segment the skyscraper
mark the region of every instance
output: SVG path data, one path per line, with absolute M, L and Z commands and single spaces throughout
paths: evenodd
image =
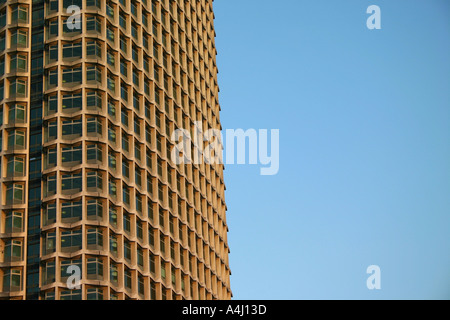
M 31 0 L 12 1 L 0 0 L 0 126 L 1 154 L 0 285 L 0 299 L 231 299 L 223 173 L 222 164 L 175 164 L 170 156 L 176 142 L 171 140 L 171 133 L 177 129 L 195 130 L 195 123 L 201 123 L 203 130 L 220 129 L 213 6 L 211 0 Z

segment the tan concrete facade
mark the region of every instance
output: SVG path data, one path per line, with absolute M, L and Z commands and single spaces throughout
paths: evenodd
M 37 19 L 40 13 L 32 0 L 0 1 L 0 20 L 5 15 L 5 23 L 0 30 L 0 47 L 3 36 L 5 43 L 0 50 L 0 77 L 1 141 L 0 299 L 27 299 L 27 287 L 38 280 L 39 299 L 152 299 L 231 299 L 223 164 L 174 164 L 170 156 L 174 145 L 170 135 L 177 129 L 195 130 L 195 122 L 200 121 L 204 130 L 220 128 L 213 5 L 211 0 L 194 1 L 170 0 L 91 0 L 50 0 L 43 2 L 44 25 L 42 59 L 37 59 L 33 35 L 39 32 L 32 25 L 32 16 Z M 40 116 L 29 106 L 36 89 L 33 71 L 42 60 L 42 111 Z M 29 148 L 36 145 L 36 136 L 30 132 L 37 116 L 42 121 L 39 169 Z M 78 266 L 81 271 L 80 289 L 68 289 L 69 266 Z M 71 29 L 69 4 L 81 7 L 81 29 Z M 29 238 L 33 231 L 39 235 L 38 245 L 30 245 Z M 38 222 L 30 212 L 37 202 L 39 206 Z M 40 175 L 39 188 L 35 186 L 33 175 Z M 31 271 L 27 261 L 35 261 L 37 268 Z

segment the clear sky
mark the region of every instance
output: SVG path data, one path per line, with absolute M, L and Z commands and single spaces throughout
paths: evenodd
M 224 129 L 280 129 L 280 170 L 277 176 L 260 176 L 258 165 L 227 165 L 225 173 L 232 287 L 235 299 L 450 299 L 450 0 L 282 0 L 214 0 L 222 124 Z M 381 269 L 381 291 L 369 291 L 366 286 L 368 265 L 379 265 Z M 382 30 L 370 30 L 366 27 L 367 9 L 371 4 L 381 7 Z

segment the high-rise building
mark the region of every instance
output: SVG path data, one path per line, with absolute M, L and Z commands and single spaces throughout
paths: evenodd
M 0 299 L 231 299 L 227 238 L 226 207 L 224 197 L 223 164 L 175 164 L 170 157 L 175 144 L 170 135 L 176 129 L 195 130 L 195 123 L 201 123 L 203 130 L 220 129 L 213 5 L 211 0 L 0 0 L 0 158 L 1 164 L 0 191 Z

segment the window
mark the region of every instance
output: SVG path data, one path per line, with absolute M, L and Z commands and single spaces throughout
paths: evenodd
M 131 31 L 132 37 L 136 40 L 138 40 L 138 28 L 136 24 L 134 23 L 132 23 L 131 26 Z
M 142 175 L 140 169 L 137 167 L 135 167 L 135 182 L 137 186 L 141 187 L 142 183 Z
M 62 73 L 63 85 L 72 84 L 81 84 L 82 78 L 82 72 L 81 68 L 74 68 L 72 69 L 63 69 Z
M 63 138 L 71 138 L 66 136 L 81 136 L 82 132 L 82 124 L 81 119 L 77 119 L 79 120 L 73 120 L 63 121 L 62 126 L 62 132 Z
M 113 4 L 109 3 L 107 3 L 106 6 L 106 11 L 107 15 L 113 19 L 114 19 L 114 8 Z
M 155 91 L 155 101 L 159 106 L 160 102 L 160 92 L 157 88 Z
M 122 175 L 123 175 L 127 178 L 129 178 L 129 166 L 128 162 L 124 159 L 122 161 Z
M 103 233 L 101 229 L 99 228 L 89 228 L 91 229 L 87 229 L 87 245 L 88 249 L 95 250 L 101 250 L 103 247 Z
M 148 74 L 150 71 L 150 64 L 148 58 L 144 58 L 143 64 L 144 68 L 144 69 Z
M 113 102 L 109 101 L 108 102 L 108 113 L 111 117 L 115 118 L 116 116 L 116 106 Z
M 127 42 L 126 38 L 121 36 L 120 39 L 120 49 L 121 49 L 123 53 L 127 54 Z
M 129 152 L 129 139 L 127 135 L 123 134 L 122 135 L 122 147 L 124 151 Z
M 141 161 L 141 151 L 140 144 L 135 141 L 135 158 L 139 161 Z
M 3 58 L 0 58 L 0 75 L 4 75 L 5 73 L 5 57 L 1 57 Z
M 89 136 L 96 135 L 101 136 L 102 134 L 102 124 L 100 118 L 88 118 L 87 121 L 87 132 Z
M 158 168 L 157 172 L 158 170 L 158 174 L 162 179 L 163 173 L 163 165 L 162 161 L 164 161 L 158 157 L 157 166 Z
M 162 211 L 160 211 L 159 216 L 159 223 L 163 230 L 164 230 L 165 223 L 163 222 L 165 221 L 164 218 L 164 212 Z
M 153 203 L 149 201 L 148 202 L 148 206 L 147 211 L 148 217 L 152 222 L 154 219 L 154 214 Z
M 101 21 L 100 17 L 96 16 L 88 16 L 86 19 L 86 31 L 89 32 L 96 32 L 100 34 L 101 34 Z
M 154 38 L 158 39 L 158 24 L 155 20 L 152 24 L 152 30 Z
M 10 65 L 10 72 L 26 72 L 27 70 L 27 55 L 25 54 L 13 54 L 15 55 L 11 56 Z
M 58 85 L 58 71 L 57 69 L 53 69 L 48 71 L 47 82 L 48 84 L 46 85 L 50 88 L 52 88 Z
M 28 46 L 28 40 L 27 42 L 28 36 L 28 32 L 24 30 L 19 30 L 21 29 L 17 30 L 13 30 L 11 33 L 11 45 L 14 46 L 25 48 Z
M 159 182 L 158 189 L 158 194 L 159 200 L 163 202 L 164 200 L 164 188 L 162 184 L 160 183 Z
M 107 39 L 114 44 L 115 40 L 114 29 L 111 25 L 108 25 L 107 28 Z
M 159 134 L 157 134 L 157 149 L 161 154 L 162 152 L 162 147 L 163 147 L 162 143 L 162 139 L 163 137 Z
M 132 50 L 132 59 L 137 63 L 139 63 L 139 52 L 138 48 L 133 45 Z
M 74 5 L 75 5 L 81 8 L 82 8 L 82 1 L 80 0 L 63 0 L 63 6 L 66 10 L 69 6 Z
M 44 300 L 55 300 L 55 292 L 53 291 L 48 291 L 44 293 Z
M 151 254 L 150 255 L 150 272 L 154 274 L 156 270 L 155 256 Z
M 103 206 L 100 200 L 88 200 L 87 203 L 87 218 L 90 220 L 95 220 L 99 218 L 100 220 L 103 216 Z
M 108 187 L 109 193 L 109 195 L 115 198 L 117 197 L 117 183 L 114 181 L 110 179 Z
M 8 114 L 8 122 L 11 123 L 24 123 L 26 119 L 25 118 L 25 106 L 20 104 L 14 104 L 10 106 Z
M 149 41 L 148 36 L 144 35 L 143 38 L 143 46 L 145 49 L 149 49 Z M 146 22 L 143 22 L 143 26 L 144 25 L 146 25 Z M 144 21 L 145 17 L 144 15 L 143 17 L 143 21 Z
M 175 251 L 175 245 L 173 241 L 171 239 L 170 242 L 170 248 L 171 258 L 174 262 L 175 260 L 175 256 L 176 258 Z
M 108 164 L 109 168 L 114 169 L 112 170 L 116 170 L 116 155 L 114 153 L 110 152 L 108 155 Z
M 123 229 L 129 233 L 130 231 L 131 233 L 131 224 L 130 217 L 129 215 L 124 213 L 123 218 Z
M 126 239 L 124 242 L 124 258 L 130 260 L 131 260 L 131 245 Z
M 80 146 L 76 146 L 72 147 L 68 147 L 62 148 L 62 163 L 67 165 L 68 164 L 74 165 L 78 163 L 81 163 L 82 159 L 82 147 Z
M 118 253 L 118 243 L 117 239 L 114 235 L 110 235 L 110 251 L 115 255 L 119 254 Z
M 109 50 L 107 52 L 107 62 L 110 66 L 114 67 L 115 65 L 115 56 L 113 52 Z
M 48 56 L 49 62 L 52 62 L 58 60 L 58 45 L 50 45 L 48 48 Z
M 6 195 L 6 203 L 7 205 L 16 204 L 23 204 L 24 202 L 24 185 L 16 183 L 12 183 L 14 184 L 10 184 L 7 186 Z
M 113 207 L 110 207 L 109 210 L 109 219 L 110 223 L 114 226 L 117 226 L 117 209 Z
M 81 58 L 82 54 L 82 46 L 81 42 L 77 42 L 75 43 L 71 43 L 63 44 L 63 58 L 69 59 L 72 58 Z
M 1 34 L 0 37 L 0 49 L 1 51 L 5 50 L 5 45 L 6 41 L 5 34 Z
M 62 290 L 60 294 L 60 300 L 82 300 L 82 297 L 81 290 Z
M 86 7 L 96 7 L 100 9 L 101 8 L 101 4 L 100 0 L 86 0 Z
M 87 41 L 86 44 L 86 56 L 89 58 L 97 58 L 101 59 L 102 55 L 102 52 L 101 45 L 95 41 Z
M 87 158 L 88 162 L 102 162 L 103 154 L 102 148 L 101 145 L 97 144 L 90 144 L 88 145 L 87 146 Z
M 101 173 L 97 171 L 93 171 L 95 172 L 88 172 L 87 175 L 87 187 L 89 189 L 87 190 L 101 192 L 99 191 L 103 189 L 103 181 Z
M 96 66 L 88 66 L 86 72 L 86 81 L 91 82 L 96 82 L 100 84 L 101 84 L 102 80 L 102 72 L 100 68 Z
M 47 114 L 52 114 L 57 112 L 58 102 L 58 97 L 55 95 L 51 96 L 49 96 L 47 100 Z
M 183 225 L 180 223 L 179 225 L 178 236 L 181 243 L 185 242 L 184 241 Z
M 161 277 L 165 282 L 166 276 L 166 269 L 165 262 L 163 261 L 161 261 Z
M 27 95 L 27 81 L 25 80 L 19 79 L 15 79 L 10 82 L 10 86 L 9 91 L 10 97 L 26 97 Z
M 124 274 L 124 282 L 125 286 L 127 289 L 131 289 L 132 287 L 132 279 L 131 272 L 127 269 L 125 269 Z
M 24 162 L 25 162 L 24 158 L 13 156 L 15 157 L 8 158 L 7 163 L 7 176 L 10 177 L 14 177 L 23 176 L 25 172 L 24 169 Z
M 48 225 L 56 222 L 56 204 L 54 203 L 50 203 L 52 204 L 47 204 L 47 205 L 44 209 L 44 221 L 45 225 Z
M 44 235 L 44 247 L 45 253 L 43 254 L 49 254 L 55 252 L 56 246 L 56 233 L 54 232 L 49 232 Z
M 101 109 L 102 107 L 102 96 L 100 92 L 96 91 L 90 91 L 86 93 L 86 102 L 87 106 L 89 109 L 93 108 L 97 108 Z
M 169 219 L 169 230 L 172 236 L 174 236 L 174 219 L 175 218 L 171 217 Z
M 145 291 L 144 278 L 141 276 L 139 276 L 138 279 L 138 293 L 142 296 L 144 296 Z
M 5 233 L 10 233 L 23 232 L 23 213 L 21 212 L 14 211 L 12 212 L 7 212 L 5 218 L 4 234 Z
M 146 27 L 148 27 L 148 14 L 143 11 L 142 14 L 142 25 Z
M 130 191 L 128 187 L 124 185 L 123 188 L 123 199 L 122 199 L 125 204 L 130 205 Z
M 116 264 L 112 263 L 110 265 L 110 281 L 117 285 L 118 281 L 118 269 Z
M 128 113 L 126 109 L 123 107 L 122 106 L 121 115 L 121 121 L 124 126 L 128 127 L 129 121 Z
M 112 75 L 108 75 L 107 80 L 107 85 L 108 89 L 114 93 L 115 93 L 115 80 L 113 76 Z
M 136 18 L 137 14 L 137 6 L 135 2 L 131 1 L 131 6 L 130 4 L 131 10 L 131 12 Z
M 0 28 L 3 28 L 6 24 L 6 17 L 7 17 L 6 13 L 6 9 L 0 12 Z M 2 5 L 4 2 L 6 1 L 2 1 Z
M 55 121 L 50 121 L 52 122 L 48 122 L 47 127 L 47 137 L 46 141 L 48 141 L 53 140 L 57 138 L 57 122 Z
M 62 175 L 61 186 L 62 184 L 62 191 L 81 191 L 82 182 L 82 178 L 81 173 L 77 174 L 68 174 Z
M 63 231 L 61 234 L 61 248 L 63 252 L 72 252 L 80 250 L 82 245 L 82 231 L 80 230 L 72 230 L 68 231 Z
M 147 143 L 151 144 L 152 139 L 151 138 L 151 130 L 150 126 L 146 125 L 145 131 L 145 135 L 146 141 Z
M 99 288 L 88 288 L 87 291 L 87 300 L 103 300 L 103 289 Z M 103 277 L 103 272 L 100 276 L 99 274 L 98 277 L 102 279 Z M 88 278 L 90 278 L 89 269 L 88 270 Z M 89 259 L 88 261 L 88 269 L 89 267 Z M 90 268 L 94 268 L 93 266 Z M 92 263 L 91 264 L 92 266 Z
M 143 231 L 142 222 L 138 221 L 137 222 L 136 226 L 137 232 L 136 230 L 137 236 L 139 239 L 143 239 Z
M 119 17 L 119 23 L 120 27 L 121 27 L 126 30 L 127 26 L 126 19 L 126 14 L 121 11 L 120 10 Z
M 42 269 L 43 283 L 45 284 L 49 284 L 55 281 L 55 276 L 56 270 L 55 265 L 55 261 L 49 261 L 44 264 Z
M 133 104 L 134 108 L 138 113 L 140 110 L 140 99 L 138 95 L 134 94 L 133 97 Z
M 21 269 L 6 269 L 4 274 L 3 277 L 3 292 L 18 291 L 22 290 L 22 273 Z
M 153 192 L 153 186 L 152 177 L 149 175 L 147 175 L 147 190 L 152 196 Z
M 121 74 L 125 77 L 127 77 L 128 73 L 128 68 L 126 62 L 122 60 L 120 63 L 120 70 Z
M 80 201 L 76 201 L 72 202 L 63 202 L 61 205 L 61 218 L 63 222 L 73 222 L 81 220 L 82 216 L 82 202 Z

